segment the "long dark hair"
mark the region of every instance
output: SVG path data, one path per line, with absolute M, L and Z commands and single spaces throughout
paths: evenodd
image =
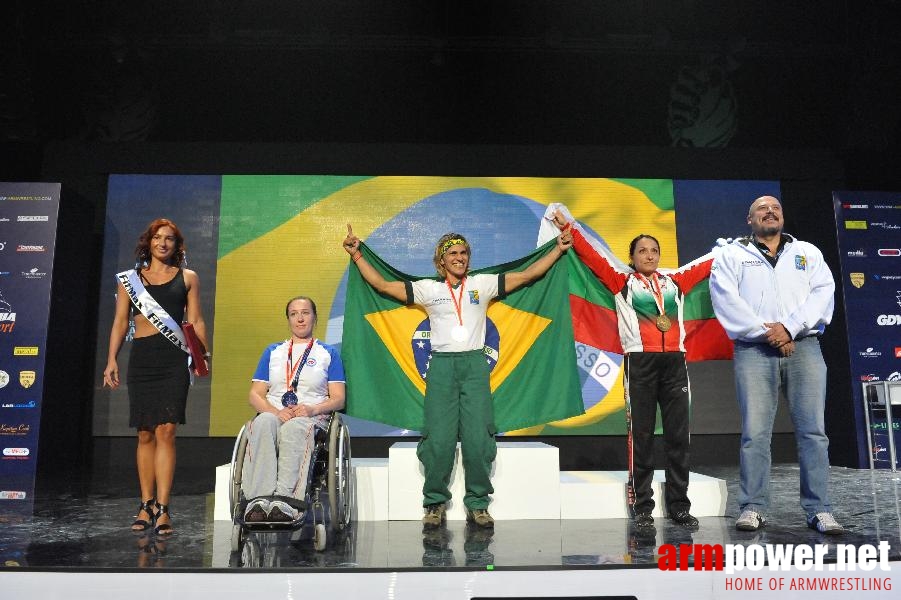
M 158 218 L 151 222 L 146 229 L 140 236 L 135 250 L 136 266 L 136 271 L 145 265 L 149 265 L 151 259 L 150 246 L 150 242 L 159 229 L 163 227 L 169 227 L 173 230 L 175 237 L 175 249 L 168 263 L 171 266 L 186 266 L 186 247 L 183 235 L 177 225 L 169 219 L 163 218 Z

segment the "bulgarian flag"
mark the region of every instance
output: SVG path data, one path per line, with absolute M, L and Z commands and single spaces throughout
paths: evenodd
M 614 296 L 578 257 L 574 251 L 565 254 L 565 263 L 568 267 L 570 303 L 575 340 L 604 351 L 623 354 L 619 338 Z M 683 313 L 685 332 L 686 360 L 690 362 L 709 360 L 730 360 L 733 354 L 733 345 L 715 317 L 709 293 L 709 280 L 705 279 L 696 285 L 685 295 Z M 555 210 L 560 210 L 570 223 L 576 222 L 563 204 L 551 203 L 547 209 L 539 230 L 538 244 L 543 244 L 549 239 L 555 239 L 559 232 L 552 222 Z M 584 228 L 580 228 L 580 232 L 596 251 L 619 270 L 632 270 L 619 259 L 599 240 Z M 712 259 L 710 253 L 691 261 L 697 263 Z M 672 270 L 660 268 L 663 273 Z
M 573 329 L 567 297 L 571 269 L 561 259 L 540 279 L 511 293 L 506 298 L 493 300 L 487 312 L 488 324 L 484 353 L 491 368 L 490 382 L 497 431 L 509 431 L 568 418 L 583 413 L 583 407 L 573 339 Z M 362 279 L 358 269 L 350 268 L 348 278 L 342 347 L 341 351 L 347 379 L 347 415 L 417 431 L 422 427 L 425 380 L 430 349 L 430 328 L 427 314 L 422 307 L 405 305 L 378 293 Z M 552 240 L 524 258 L 505 264 L 476 270 L 471 273 L 496 273 L 522 270 L 552 249 L 555 244 Z M 364 243 L 359 248 L 367 260 L 388 281 L 425 279 L 401 273 L 382 260 Z

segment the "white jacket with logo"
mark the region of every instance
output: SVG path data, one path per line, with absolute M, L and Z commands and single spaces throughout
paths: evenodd
M 774 269 L 750 238 L 742 238 L 716 249 L 709 285 L 712 304 L 717 318 L 731 339 L 749 342 L 765 342 L 767 329 L 763 323 L 782 323 L 794 339 L 822 333 L 831 320 L 834 308 L 835 283 L 831 271 L 824 261 L 822 253 L 813 245 L 783 233 L 788 238 Z

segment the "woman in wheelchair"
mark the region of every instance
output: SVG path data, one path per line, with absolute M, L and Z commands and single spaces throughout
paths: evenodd
M 313 333 L 317 318 L 315 303 L 309 297 L 299 296 L 288 301 L 285 311 L 291 334 L 287 340 L 270 345 L 264 351 L 253 376 L 248 402 L 258 413 L 249 426 L 248 439 L 242 469 L 242 492 L 248 501 L 244 516 L 245 522 L 293 522 L 301 517 L 305 509 L 304 503 L 316 430 L 327 428 L 329 414 L 345 407 L 345 377 L 340 355 L 336 349 L 315 339 Z

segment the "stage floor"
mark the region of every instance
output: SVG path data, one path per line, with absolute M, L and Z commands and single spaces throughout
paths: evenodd
M 755 533 L 734 530 L 737 467 L 697 469 L 704 474 L 728 481 L 729 506 L 726 518 L 701 518 L 696 532 L 657 518 L 655 535 L 636 535 L 627 519 L 585 520 L 532 520 L 498 521 L 493 532 L 474 529 L 459 521 L 449 522 L 446 528 L 425 534 L 418 521 L 354 522 L 348 532 L 332 537 L 325 552 L 314 551 L 310 526 L 298 532 L 249 533 L 241 553 L 230 552 L 231 523 L 213 520 L 213 494 L 174 495 L 171 506 L 176 533 L 168 538 L 129 532 L 138 498 L 93 493 L 85 497 L 37 497 L 33 517 L 5 522 L 0 529 L 0 556 L 9 570 L 125 570 L 138 569 L 205 570 L 273 569 L 314 570 L 411 570 L 448 569 L 471 570 L 590 568 L 656 568 L 658 548 L 664 544 L 830 544 L 829 559 L 836 543 L 859 545 L 889 542 L 891 561 L 901 561 L 901 473 L 833 468 L 831 478 L 836 517 L 848 530 L 843 536 L 824 536 L 806 527 L 798 502 L 798 465 L 774 465 L 772 483 L 773 508 L 766 527 Z

